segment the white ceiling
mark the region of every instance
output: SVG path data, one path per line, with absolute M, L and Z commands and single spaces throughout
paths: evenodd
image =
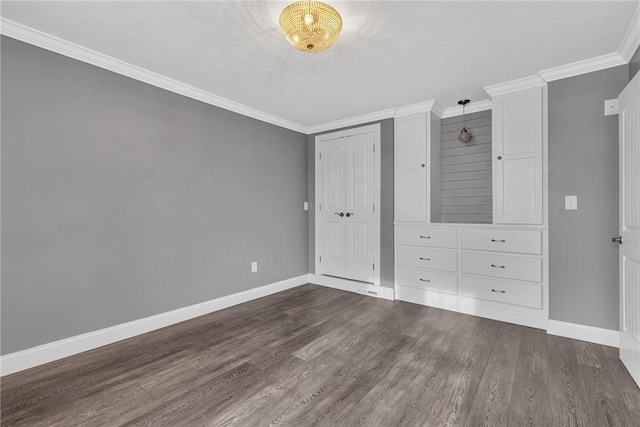
M 616 52 L 639 3 L 632 1 L 463 2 L 329 1 L 343 16 L 344 28 L 339 40 L 326 51 L 314 54 L 300 52 L 289 45 L 277 27 L 278 14 L 288 2 L 19 2 L 3 1 L 1 13 L 3 17 L 272 115 L 307 126 L 435 99 L 445 107 L 454 106 L 460 97 L 477 101 L 489 99 L 482 87 L 533 75 L 541 70 Z

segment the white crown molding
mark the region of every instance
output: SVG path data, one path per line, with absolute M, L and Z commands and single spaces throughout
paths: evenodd
M 485 92 L 492 97 L 509 93 L 546 85 L 544 80 L 538 75 L 537 75 L 527 77 L 484 87 Z
M 180 82 L 153 72 L 48 34 L 1 17 L 0 24 L 0 33 L 4 35 L 48 50 L 128 77 L 202 102 L 278 126 L 298 132 L 307 134 L 307 126 L 272 115 Z
M 640 3 L 636 9 L 636 10 L 618 50 L 618 52 L 625 61 L 625 62 L 629 62 L 638 48 L 640 47 Z
M 547 329 L 547 334 L 565 337 L 588 342 L 605 345 L 618 348 L 620 344 L 620 336 L 619 331 L 571 323 L 553 320 L 548 320 Z
M 306 133 L 309 135 L 318 133 L 347 127 L 377 121 L 394 117 L 396 110 L 395 108 L 388 109 L 362 115 L 320 124 L 306 127 Z
M 432 112 L 439 116 L 445 110 L 438 102 L 434 100 L 429 101 L 423 102 L 402 107 L 397 108 L 394 117 L 396 118 L 424 112 Z
M 623 56 L 618 53 L 613 53 L 572 63 L 557 67 L 546 69 L 537 73 L 544 81 L 548 82 L 567 78 L 588 73 L 626 64 L 628 61 L 623 58 Z
M 309 282 L 309 274 L 300 276 L 204 302 L 148 317 L 79 335 L 9 354 L 0 357 L 1 375 L 3 376 L 60 359 L 149 332 L 252 300 L 303 285 Z
M 490 110 L 492 109 L 492 104 L 491 100 L 482 100 L 484 101 L 471 102 L 465 107 L 464 111 L 466 114 L 483 111 Z M 444 109 L 443 113 L 440 116 L 442 119 L 451 117 L 460 116 L 464 113 L 461 105 Z

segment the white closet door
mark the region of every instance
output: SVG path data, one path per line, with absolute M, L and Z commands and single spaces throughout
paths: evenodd
M 320 260 L 320 270 L 316 273 L 342 277 L 346 275 L 345 226 L 345 154 L 346 150 L 340 139 L 322 143 L 320 154 L 321 160 L 317 163 L 320 168 L 320 204 L 319 221 L 321 226 L 318 245 Z
M 345 187 L 346 263 L 346 277 L 351 279 L 368 282 L 374 282 L 375 231 L 374 210 L 374 186 L 375 158 L 373 133 L 352 136 L 342 140 L 346 151 L 345 174 L 346 178 Z
M 620 221 L 620 234 L 621 242 L 619 254 L 620 262 L 620 358 L 638 385 L 640 385 L 640 72 L 631 81 L 619 96 L 619 125 Z
M 543 220 L 542 210 L 543 206 L 542 181 L 543 164 L 542 149 L 543 144 L 542 135 L 542 87 L 534 88 L 493 97 L 493 131 L 494 143 L 493 148 L 494 198 L 494 224 L 542 224 Z

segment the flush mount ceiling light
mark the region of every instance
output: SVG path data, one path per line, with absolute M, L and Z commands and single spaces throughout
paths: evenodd
M 287 39 L 293 46 L 302 51 L 307 52 L 318 52 L 326 49 L 332 45 L 338 37 L 342 28 L 342 21 L 341 17 L 337 11 L 329 5 L 315 1 L 298 1 L 287 6 L 282 12 L 279 19 L 280 26 Z
M 463 99 L 465 100 L 460 100 L 459 99 L 458 104 L 462 106 L 463 112 L 463 127 L 460 132 L 458 136 L 458 139 L 460 142 L 467 143 L 471 140 L 472 136 L 467 130 L 466 127 L 466 121 L 465 106 L 471 101 L 468 99 Z

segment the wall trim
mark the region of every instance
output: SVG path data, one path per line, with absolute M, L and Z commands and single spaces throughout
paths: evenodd
M 220 310 L 308 283 L 310 275 L 307 274 L 288 279 L 185 307 L 83 334 L 67 338 L 24 350 L 1 356 L 0 361 L 1 377 L 10 374 L 113 343 Z
M 572 63 L 557 67 L 546 69 L 537 73 L 544 81 L 548 82 L 567 78 L 610 68 L 628 63 L 628 60 L 626 60 L 618 53 L 613 53 Z
M 620 342 L 620 335 L 619 331 L 589 326 L 578 324 L 559 321 L 548 319 L 547 330 L 547 334 L 565 337 L 588 342 L 619 348 Z
M 492 97 L 509 93 L 545 85 L 546 83 L 538 74 L 526 77 L 501 83 L 482 88 Z
M 394 291 L 393 289 L 361 282 L 330 276 L 311 274 L 309 274 L 309 283 L 350 292 L 352 292 L 388 300 L 394 300 Z
M 618 50 L 618 52 L 625 61 L 626 63 L 630 62 L 637 49 L 640 48 L 640 4 L 639 4 L 629 25 Z
M 309 130 L 306 126 L 261 111 L 231 100 L 197 88 L 148 70 L 65 40 L 10 20 L 1 17 L 0 22 L 0 33 L 4 35 L 30 44 L 116 73 L 208 104 L 287 129 L 306 134 Z
M 465 113 L 468 114 L 476 112 L 484 111 L 492 109 L 492 104 L 491 100 L 481 100 L 483 101 L 471 102 L 465 107 Z M 454 107 L 445 108 L 442 113 L 439 117 L 443 119 L 451 117 L 460 116 L 463 114 L 462 106 L 456 106 Z
M 327 131 L 373 122 L 394 117 L 396 110 L 395 108 L 388 109 L 357 116 L 342 119 L 307 127 L 307 134 L 314 134 Z

